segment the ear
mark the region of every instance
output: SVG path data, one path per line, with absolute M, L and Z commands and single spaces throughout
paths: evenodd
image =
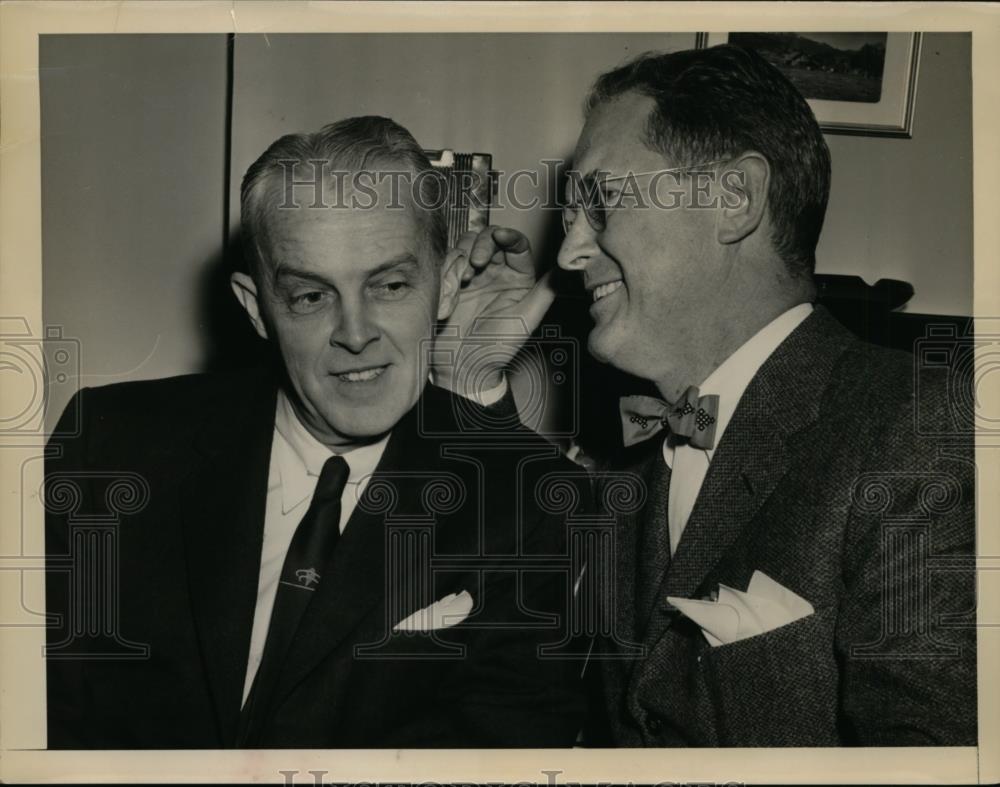
M 437 320 L 446 320 L 450 317 L 457 305 L 462 275 L 469 264 L 467 256 L 461 249 L 455 248 L 448 251 L 440 268 L 440 291 L 437 315 Z
M 261 312 L 256 284 L 250 275 L 235 271 L 230 278 L 231 287 L 239 303 L 247 313 L 258 335 L 264 339 L 269 338 Z
M 720 196 L 722 208 L 718 225 L 718 238 L 720 243 L 727 244 L 737 243 L 756 231 L 765 214 L 770 178 L 769 162 L 760 154 L 752 151 L 744 154 L 722 169 L 720 181 Z

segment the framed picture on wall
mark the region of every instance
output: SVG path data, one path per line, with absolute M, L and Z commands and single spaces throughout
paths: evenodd
M 742 33 L 700 33 L 696 44 L 699 48 L 728 42 L 754 49 L 782 71 L 806 97 L 825 133 L 911 137 L 920 45 L 920 33 L 838 32 L 811 33 L 791 32 L 746 32 Z

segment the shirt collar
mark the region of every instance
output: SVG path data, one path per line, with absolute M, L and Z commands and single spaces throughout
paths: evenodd
M 705 379 L 699 387 L 699 395 L 715 394 L 719 396 L 719 403 L 714 445 L 717 447 L 747 387 L 760 368 L 781 344 L 813 311 L 812 303 L 802 303 L 784 312 L 761 329 L 732 354 Z M 674 448 L 668 448 L 668 439 L 664 444 L 664 455 L 668 465 L 672 464 Z M 715 449 L 707 449 L 706 453 L 710 462 Z
M 282 512 L 286 514 L 293 508 L 312 496 L 319 475 L 326 461 L 337 453 L 316 439 L 302 423 L 284 392 L 279 390 L 277 399 L 273 456 L 279 478 L 282 500 Z M 373 473 L 384 452 L 390 435 L 387 435 L 378 442 L 351 449 L 342 453 L 349 466 L 348 484 L 358 484 Z

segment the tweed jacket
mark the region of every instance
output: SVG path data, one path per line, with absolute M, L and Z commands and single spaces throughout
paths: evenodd
M 600 640 L 589 669 L 599 677 L 604 700 L 591 742 L 600 746 L 795 746 L 976 745 L 976 697 L 974 455 L 971 439 L 945 441 L 918 433 L 915 411 L 954 421 L 956 408 L 943 385 L 915 385 L 914 357 L 861 342 L 820 306 L 770 356 L 750 383 L 722 437 L 676 552 L 652 573 L 639 571 L 643 528 L 666 527 L 667 469 L 655 439 L 622 456 L 618 468 L 642 483 L 648 499 L 637 511 L 615 512 L 615 565 L 612 597 L 614 632 Z M 743 590 L 758 569 L 813 604 L 814 614 L 763 634 L 714 648 L 698 627 L 666 602 L 666 597 L 705 598 L 722 583 Z

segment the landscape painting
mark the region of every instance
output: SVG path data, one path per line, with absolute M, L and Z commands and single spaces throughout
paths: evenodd
M 727 42 L 753 49 L 783 72 L 806 98 L 825 132 L 836 133 L 912 137 L 912 120 L 920 51 L 920 33 L 852 32 L 831 32 L 743 32 L 699 34 L 697 46 L 710 46 Z
M 782 71 L 807 99 L 877 103 L 881 99 L 883 71 L 885 62 L 887 33 L 835 33 L 734 33 L 730 35 L 730 42 L 754 49 Z

